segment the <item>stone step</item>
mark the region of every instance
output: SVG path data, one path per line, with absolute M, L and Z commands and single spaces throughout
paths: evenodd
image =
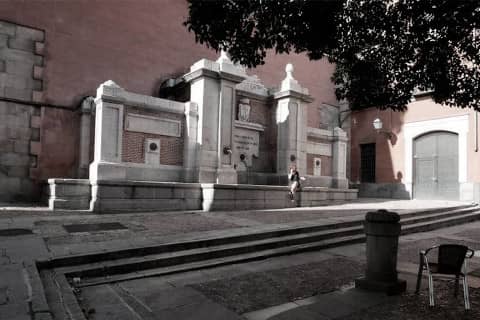
M 90 277 L 82 271 L 75 275 L 80 277 L 87 275 L 87 278 L 82 280 L 78 287 L 83 287 L 121 281 L 130 280 L 154 276 L 158 276 L 221 266 L 230 264 L 239 263 L 257 260 L 278 256 L 323 249 L 351 244 L 365 242 L 365 235 L 362 233 L 352 233 L 359 228 L 353 227 L 349 228 L 352 235 L 345 235 L 309 242 L 284 246 L 262 250 L 260 246 L 255 250 L 250 252 L 218 257 L 197 261 L 193 261 L 181 264 L 176 264 L 168 266 L 137 270 L 133 272 Z M 409 224 L 402 228 L 402 235 L 418 232 L 422 232 L 455 225 L 473 221 L 480 220 L 480 210 L 477 210 L 456 216 L 449 216 L 435 221 L 421 222 Z M 207 253 L 218 248 L 204 248 Z M 67 273 L 68 278 L 72 276 L 72 274 Z
M 469 207 L 452 210 L 432 211 L 428 211 L 421 214 L 423 215 L 409 215 L 406 217 L 402 214 L 400 222 L 402 226 L 424 222 L 435 220 L 462 215 L 474 212 L 480 209 L 478 206 L 469 206 Z
M 351 227 L 333 230 L 327 230 L 310 233 L 281 236 L 259 240 L 239 242 L 227 244 L 163 253 L 139 257 L 135 257 L 70 267 L 56 269 L 61 272 L 65 273 L 72 277 L 95 277 L 135 271 L 140 269 L 155 268 L 161 266 L 166 266 L 208 259 L 248 253 L 253 252 L 314 242 L 328 239 L 360 234 L 364 233 L 362 226 Z
M 408 225 L 404 228 L 402 228 L 402 235 L 414 233 L 424 232 L 433 230 L 452 226 L 480 220 L 480 210 L 478 209 L 467 214 L 457 215 L 452 217 L 448 217 L 441 219 L 431 221 L 414 223 L 415 224 Z
M 304 252 L 325 249 L 344 245 L 365 242 L 365 235 L 353 235 L 350 236 L 328 239 L 320 241 L 271 249 L 256 251 L 244 254 L 204 260 L 182 264 L 145 270 L 124 274 L 118 274 L 106 277 L 98 277 L 83 279 L 77 287 L 84 287 L 121 281 L 130 280 L 154 276 L 158 276 L 216 267 L 225 265 L 265 259 L 267 258 Z
M 168 268 L 172 266 L 186 264 L 215 259 L 222 259 L 233 256 L 244 256 L 249 257 L 252 253 L 287 248 L 295 248 L 299 246 L 305 250 L 310 247 L 309 244 L 313 244 L 311 248 L 315 249 L 319 243 L 328 243 L 333 246 L 339 246 L 347 243 L 364 241 L 363 227 L 358 226 L 333 230 L 328 230 L 306 234 L 291 235 L 254 241 L 245 242 L 166 253 L 142 257 L 136 257 L 106 262 L 59 269 L 62 273 L 66 273 L 68 277 L 102 277 L 106 276 L 110 279 L 117 274 L 136 272 L 140 270 L 162 268 Z M 424 221 L 405 225 L 402 233 L 406 234 L 414 232 L 420 232 L 480 219 L 480 211 L 462 210 L 456 210 L 465 213 L 458 215 L 446 215 L 442 218 L 434 221 Z
M 156 246 L 127 249 L 110 252 L 105 252 L 86 255 L 63 257 L 37 263 L 40 268 L 55 268 L 71 266 L 76 266 L 88 264 L 95 264 L 104 261 L 112 261 L 138 257 L 143 257 L 167 253 L 226 245 L 230 244 L 260 241 L 266 239 L 271 242 L 280 241 L 300 241 L 300 239 L 308 240 L 308 236 L 315 241 L 318 237 L 341 236 L 346 232 L 363 233 L 363 219 L 359 219 L 346 222 L 338 222 L 319 225 L 312 225 L 281 228 L 277 228 L 269 230 L 256 231 L 249 233 L 242 232 L 238 234 L 201 239 L 190 240 L 164 244 Z M 452 208 L 445 208 L 434 210 L 428 210 L 411 213 L 402 214 L 401 224 L 405 225 L 434 220 L 470 212 L 479 208 L 475 206 L 463 206 Z M 300 235 L 291 239 L 287 237 Z

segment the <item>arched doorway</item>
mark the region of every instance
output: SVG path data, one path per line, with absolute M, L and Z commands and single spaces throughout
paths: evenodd
M 458 135 L 454 133 L 438 131 L 425 134 L 414 139 L 413 148 L 413 161 L 414 177 L 413 186 L 414 198 L 419 199 L 438 199 L 459 200 L 459 194 L 458 143 Z

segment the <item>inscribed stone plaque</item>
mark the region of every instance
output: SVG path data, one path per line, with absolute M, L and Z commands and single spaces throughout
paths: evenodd
M 128 113 L 126 117 L 126 124 L 125 129 L 128 131 L 157 134 L 166 136 L 181 137 L 181 121 L 176 120 L 164 119 L 156 117 L 140 115 L 136 114 Z
M 259 132 L 251 130 L 236 128 L 233 133 L 233 144 L 235 153 L 239 155 L 244 154 L 250 159 L 252 155 L 258 156 L 259 148 Z

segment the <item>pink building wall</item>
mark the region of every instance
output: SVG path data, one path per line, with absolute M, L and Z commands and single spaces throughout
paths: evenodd
M 480 183 L 480 151 L 476 151 L 475 138 L 475 127 L 475 114 L 474 110 L 444 106 L 434 103 L 430 98 L 421 98 L 409 104 L 407 112 L 382 111 L 372 108 L 352 113 L 351 118 L 353 133 L 351 139 L 351 182 L 360 182 L 360 144 L 369 143 L 376 143 L 376 183 L 388 183 L 405 182 L 405 154 L 404 125 L 409 123 L 446 118 L 455 116 L 468 115 L 467 154 L 467 182 Z M 391 142 L 385 134 L 377 133 L 373 126 L 373 120 L 378 117 L 384 122 L 382 131 L 394 133 Z

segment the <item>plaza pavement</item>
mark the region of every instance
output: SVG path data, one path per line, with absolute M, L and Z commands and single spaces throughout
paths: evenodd
M 91 304 L 90 319 L 124 319 L 277 319 L 335 319 L 353 314 L 367 307 L 381 304 L 398 298 L 363 292 L 351 288 L 352 281 L 362 273 L 365 260 L 364 245 L 360 244 L 307 253 L 180 274 L 89 289 L 82 293 L 86 308 Z M 359 201 L 340 205 L 311 208 L 231 212 L 165 212 L 103 215 L 73 212 L 52 212 L 40 207 L 3 206 L 0 210 L 0 229 L 24 229 L 33 233 L 14 236 L 0 236 L 0 319 L 52 319 L 50 312 L 32 304 L 38 287 L 34 282 L 39 280 L 33 261 L 56 257 L 145 246 L 215 234 L 226 234 L 234 230 L 254 231 L 266 227 L 283 227 L 306 221 L 317 222 L 342 221 L 362 216 L 369 211 L 383 208 L 399 212 L 460 205 L 465 203 L 442 201 L 390 201 L 383 199 L 360 199 Z M 471 247 L 480 249 L 480 222 L 401 237 L 398 268 L 402 277 L 409 281 L 409 291 L 417 269 L 418 250 L 439 242 L 467 242 Z M 109 223 L 119 223 L 126 228 L 107 231 L 67 233 L 64 225 Z M 480 280 L 471 276 L 470 287 L 480 287 Z M 480 265 L 476 258 L 471 262 L 472 270 L 480 270 Z M 128 297 L 136 297 L 130 304 Z

